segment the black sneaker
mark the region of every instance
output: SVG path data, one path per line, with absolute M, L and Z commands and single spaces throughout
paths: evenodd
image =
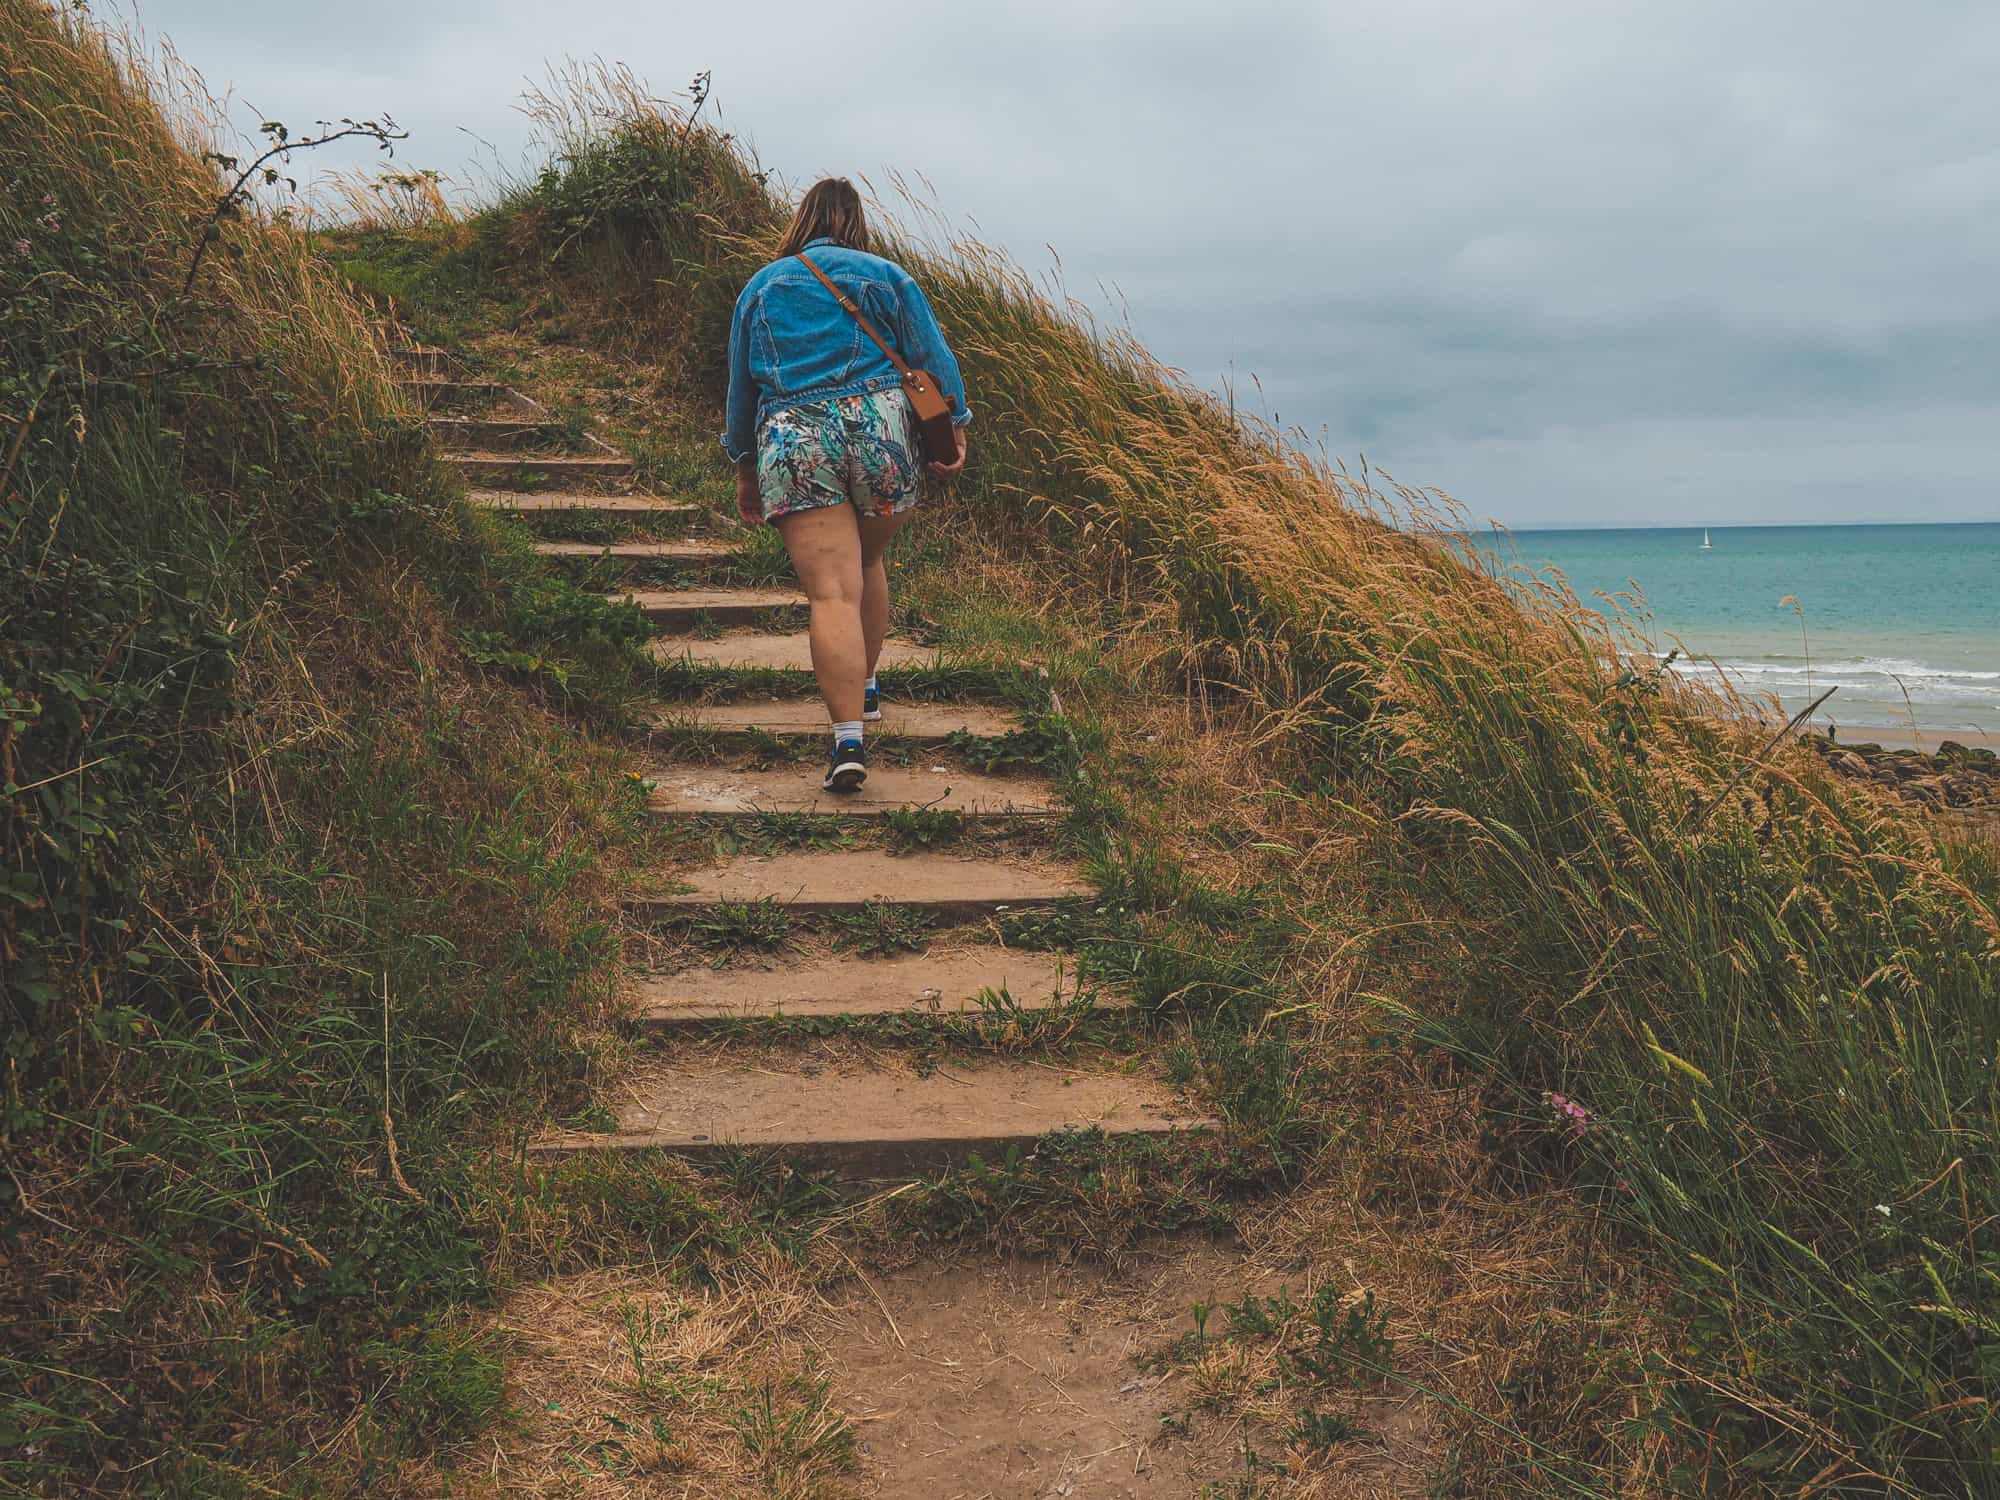
M 836 793 L 852 793 L 861 789 L 867 777 L 866 749 L 861 742 L 849 741 L 839 744 L 834 748 L 823 784 L 823 790 Z
M 883 718 L 880 702 L 879 687 L 867 687 L 864 691 L 864 709 L 863 718 L 864 722 L 879 722 Z

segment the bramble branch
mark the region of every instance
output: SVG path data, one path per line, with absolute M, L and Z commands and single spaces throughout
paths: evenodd
M 204 153 L 204 160 L 228 172 L 239 172 L 232 185 L 218 197 L 195 246 L 182 289 L 183 296 L 191 293 L 208 248 L 220 240 L 224 221 L 240 216 L 254 180 L 261 177 L 264 184 L 274 186 L 282 180 L 290 191 L 297 192 L 297 181 L 280 173 L 270 164 L 274 161 L 289 163 L 292 152 L 313 149 L 356 137 L 374 139 L 382 151 L 393 156 L 394 143 L 409 138 L 386 113 L 380 120 L 318 122 L 319 134 L 294 141 L 283 122 L 265 121 L 259 128 L 271 145 L 245 167 L 237 156 L 215 152 Z

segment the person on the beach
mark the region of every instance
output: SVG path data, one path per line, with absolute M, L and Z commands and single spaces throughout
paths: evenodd
M 821 180 L 806 192 L 772 262 L 754 274 L 736 302 L 729 344 L 730 375 L 724 448 L 736 468 L 738 506 L 745 523 L 777 526 L 810 605 L 810 658 L 832 722 L 833 751 L 823 786 L 832 792 L 855 792 L 867 778 L 863 722 L 881 719 L 875 673 L 891 615 L 884 552 L 916 503 L 922 469 L 944 478 L 964 468 L 969 410 L 958 365 L 920 288 L 900 265 L 872 253 L 860 194 L 846 178 Z M 929 371 L 953 406 L 958 442 L 955 462 L 924 464 L 915 418 L 894 366 L 804 261 L 801 253 L 856 304 L 910 366 Z

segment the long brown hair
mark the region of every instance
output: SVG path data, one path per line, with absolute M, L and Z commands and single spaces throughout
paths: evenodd
M 846 247 L 866 252 L 870 250 L 870 238 L 861 197 L 851 181 L 845 178 L 826 178 L 814 184 L 803 196 L 777 251 L 778 259 L 795 255 L 814 239 L 829 238 Z

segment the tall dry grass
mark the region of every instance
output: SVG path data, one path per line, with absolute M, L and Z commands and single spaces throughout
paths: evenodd
M 316 193 L 312 217 L 362 232 L 439 232 L 461 222 L 461 213 L 444 192 L 448 180 L 435 171 L 419 169 L 404 171 L 347 172 L 331 175 Z
M 255 211 L 222 220 L 189 295 L 182 285 L 225 183 L 202 154 L 222 147 L 201 90 L 146 62 L 78 7 L 0 0 L 0 903 L 0 1492 L 57 1496 L 382 1493 L 405 1456 L 451 1444 L 500 1407 L 497 1354 L 463 1327 L 459 1310 L 487 1294 L 486 1245 L 520 1187 L 491 1183 L 480 1163 L 496 1120 L 558 1108 L 576 1093 L 580 1022 L 605 1002 L 616 953 L 604 917 L 606 858 L 636 814 L 607 761 L 551 713 L 467 661 L 517 648 L 524 618 L 558 616 L 533 559 L 510 550 L 458 504 L 363 312 L 287 222 Z
M 2000 876 L 1991 850 L 1828 773 L 1796 748 L 1747 767 L 1765 737 L 1739 704 L 1665 676 L 1619 620 L 1580 602 L 1559 579 L 1500 572 L 1472 547 L 1449 501 L 1332 467 L 1230 411 L 989 249 L 909 211 L 890 248 L 925 285 L 964 364 L 976 411 L 975 470 L 957 515 L 1083 570 L 1105 589 L 1177 623 L 1180 674 L 1201 692 L 1250 700 L 1266 716 L 1265 743 L 1297 779 L 1333 781 L 1373 810 L 1392 878 L 1420 880 L 1432 913 L 1426 962 L 1446 980 L 1432 1005 L 1381 1002 L 1389 1031 L 1468 1060 L 1487 1077 L 1491 1120 L 1517 1158 L 1565 1176 L 1621 1228 L 1623 1251 L 1652 1266 L 1681 1335 L 1637 1366 L 1591 1374 L 1630 1391 L 1629 1419 L 1597 1436 L 1606 1486 L 1675 1493 L 2000 1494 L 1991 1380 L 2000 1364 L 1996 1057 L 2000 1042 Z M 714 389 L 729 302 L 770 247 L 786 206 L 731 140 L 618 81 L 577 74 L 545 112 L 558 126 L 558 159 L 491 212 L 491 228 L 589 305 Z
M 1458 517 L 1433 496 L 1377 490 L 1255 431 L 1240 434 L 1213 400 L 1184 388 L 1129 341 L 1097 339 L 976 244 L 911 255 L 992 417 L 980 429 L 980 459 L 1020 514 L 1177 609 L 1194 673 L 1223 692 L 1254 694 L 1302 768 L 1330 770 L 1369 792 L 1397 824 L 1407 860 L 1457 914 L 1438 951 L 1465 953 L 1454 995 L 1425 1013 L 1389 1006 L 1390 1024 L 1487 1069 L 1508 1123 L 1557 1135 L 1577 1128 L 1547 1102 L 1556 1093 L 1584 1109 L 1580 1176 L 1673 1280 L 1689 1341 L 1658 1356 L 1665 1402 L 1644 1417 L 1677 1438 L 1680 1461 L 1653 1481 L 1917 1495 L 1993 1489 L 1993 1445 L 1995 1102 L 2000 956 L 1995 860 L 1920 816 L 1827 776 L 1815 756 L 1785 752 L 1723 793 L 1766 736 L 1730 702 L 1677 683 L 1557 579 L 1495 576 L 1459 537 Z

